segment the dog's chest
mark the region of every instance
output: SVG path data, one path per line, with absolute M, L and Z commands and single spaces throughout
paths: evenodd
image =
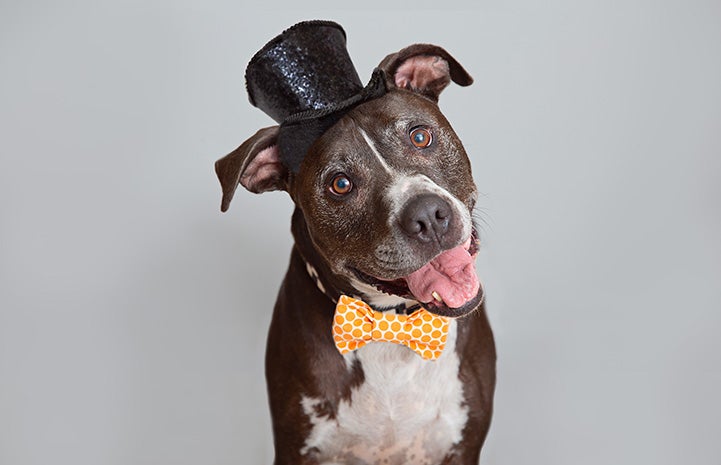
M 353 389 L 350 399 L 341 401 L 334 416 L 330 416 L 317 407 L 323 404 L 324 399 L 303 397 L 302 406 L 312 426 L 301 453 L 313 455 L 323 464 L 351 464 L 355 465 L 376 464 L 438 464 L 462 438 L 462 432 L 467 420 L 467 408 L 464 404 L 462 385 L 458 376 L 459 360 L 455 350 L 456 323 L 452 321 L 446 350 L 437 361 L 427 361 L 403 346 L 382 342 L 372 343 L 347 356 L 349 362 L 360 363 L 365 376 L 365 382 Z

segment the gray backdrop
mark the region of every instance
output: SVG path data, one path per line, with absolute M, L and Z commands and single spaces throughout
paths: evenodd
M 241 78 L 248 58 L 271 37 L 298 20 L 320 18 L 339 20 L 349 33 L 349 50 L 364 81 L 384 55 L 414 42 L 438 43 L 452 52 L 477 80 L 471 88 L 451 87 L 440 100 L 471 156 L 481 198 L 483 252 L 478 261 L 500 354 L 495 417 L 481 463 L 501 465 L 718 464 L 721 456 L 721 341 L 721 204 L 721 5 L 719 1 L 483 1 L 461 7 L 421 1 L 407 7 L 362 2 L 343 8 L 336 2 L 226 2 L 140 1 L 112 4 L 91 0 L 59 2 L 1 2 L 0 7 L 0 459 L 1 465 L 119 465 L 271 463 L 271 436 L 262 369 L 265 335 L 275 294 L 287 264 L 291 203 L 283 192 L 257 196 L 239 191 L 228 215 L 219 213 L 220 193 L 212 163 L 271 120 L 248 103 Z

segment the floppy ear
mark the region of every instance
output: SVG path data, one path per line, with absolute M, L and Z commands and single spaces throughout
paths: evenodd
M 242 184 L 248 191 L 259 193 L 276 190 L 287 190 L 288 170 L 280 161 L 277 141 L 279 126 L 274 126 L 262 129 L 244 142 L 236 149 L 215 163 L 215 171 L 220 181 L 223 193 L 221 211 L 227 211 L 238 184 Z
M 462 86 L 472 85 L 473 79 L 453 57 L 441 47 L 430 44 L 414 44 L 403 49 L 396 53 L 389 55 L 381 61 L 379 67 L 385 71 L 388 85 L 406 89 L 419 93 L 437 102 L 441 91 L 452 81 Z

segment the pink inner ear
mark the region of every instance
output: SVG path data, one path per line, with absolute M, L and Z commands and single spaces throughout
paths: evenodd
M 240 183 L 247 189 L 253 192 L 261 192 L 279 189 L 278 183 L 283 177 L 284 168 L 279 159 L 279 150 L 277 145 L 272 145 L 260 151 L 250 162 L 241 175 Z
M 404 88 L 422 89 L 428 87 L 429 84 L 440 79 L 445 79 L 449 74 L 449 67 L 447 61 L 437 56 L 420 55 L 409 58 L 398 68 L 394 77 L 396 86 Z

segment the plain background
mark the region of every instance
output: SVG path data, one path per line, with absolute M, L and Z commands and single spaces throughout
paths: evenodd
M 476 78 L 473 87 L 447 89 L 440 103 L 470 153 L 481 198 L 483 251 L 478 262 L 499 351 L 496 411 L 481 463 L 487 465 L 719 464 L 721 459 L 721 105 L 721 5 L 719 1 L 482 1 L 461 5 L 422 1 L 406 6 L 365 1 L 344 7 L 338 2 L 106 2 L 90 0 L 54 2 L 2 1 L 0 10 L 0 465 L 157 465 L 271 463 L 270 426 L 263 375 L 264 343 L 271 307 L 288 260 L 290 201 L 283 192 L 257 196 L 239 191 L 229 213 L 222 215 L 213 162 L 272 120 L 248 104 L 242 77 L 246 61 L 270 38 L 297 21 L 314 18 L 335 19 L 347 29 L 349 50 L 364 81 L 384 55 L 415 42 L 432 42 L 447 48 Z

